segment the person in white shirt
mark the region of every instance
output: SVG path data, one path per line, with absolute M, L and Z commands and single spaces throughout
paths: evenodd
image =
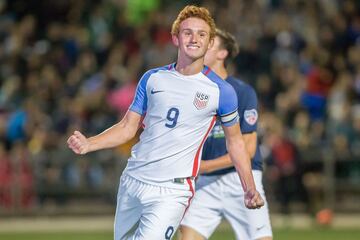
M 141 125 L 144 129 L 139 141 L 132 149 L 127 166 L 120 179 L 114 225 L 114 239 L 144 239 L 148 240 L 171 239 L 189 205 L 194 193 L 194 179 L 198 173 L 202 146 L 214 124 L 217 117 L 220 119 L 226 136 L 229 154 L 238 172 L 245 192 L 244 201 L 248 208 L 259 208 L 265 203 L 256 190 L 249 159 L 238 123 L 237 102 L 236 94 L 233 88 L 203 64 L 205 53 L 213 42 L 215 34 L 215 25 L 214 21 L 206 8 L 193 6 L 186 6 L 179 14 L 173 24 L 171 33 L 173 42 L 178 49 L 177 63 L 147 71 L 139 81 L 134 100 L 124 118 L 119 122 L 98 135 L 87 138 L 77 130 L 68 138 L 68 145 L 76 154 L 83 154 L 102 149 L 115 147 L 128 141 L 134 136 Z

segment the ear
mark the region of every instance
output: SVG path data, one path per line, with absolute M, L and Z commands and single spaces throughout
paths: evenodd
M 228 54 L 229 54 L 227 50 L 223 49 L 219 50 L 217 54 L 218 58 L 223 59 L 221 60 L 225 60 L 227 58 Z
M 214 38 L 210 40 L 208 46 L 208 50 L 213 47 L 215 40 L 214 42 Z
M 173 44 L 177 47 L 179 46 L 179 40 L 177 35 L 172 35 L 172 40 Z

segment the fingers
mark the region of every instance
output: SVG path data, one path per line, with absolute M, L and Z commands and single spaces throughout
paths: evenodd
M 82 133 L 78 131 L 74 131 L 74 135 L 79 139 L 82 140 L 86 140 L 86 138 Z
M 265 203 L 261 196 L 259 196 L 259 198 L 257 202 L 258 209 L 259 208 L 261 207 L 264 206 Z
M 85 154 L 87 151 L 87 141 L 86 137 L 79 132 L 80 131 L 75 131 L 73 135 L 71 135 L 67 141 L 68 145 L 69 148 L 73 150 L 76 154 Z
M 252 192 L 248 192 L 245 197 L 245 204 L 247 208 L 252 209 L 256 209 L 260 208 L 264 205 L 264 201 L 258 192 L 256 190 Z
M 251 205 L 255 208 L 259 208 L 263 206 L 264 204 L 264 202 L 262 198 L 258 192 L 256 190 L 256 193 L 255 193 L 253 198 L 251 200 Z

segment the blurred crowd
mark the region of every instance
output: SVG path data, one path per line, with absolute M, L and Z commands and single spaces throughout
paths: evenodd
M 262 152 L 267 164 L 266 175 L 270 185 L 274 184 L 274 195 L 279 196 L 278 201 L 286 206 L 291 199 L 293 186 L 304 186 L 304 171 L 320 169 L 324 152 L 330 152 L 335 159 L 347 161 L 337 174 L 358 184 L 360 180 L 360 3 L 355 0 L 228 0 L 220 1 L 202 0 L 194 1 L 146 0 L 82 0 L 70 1 L 22 0 L 0 1 L 0 208 L 30 208 L 37 204 L 41 205 L 51 198 L 59 203 L 66 202 L 66 195 L 105 189 L 115 192 L 121 170 L 125 164 L 132 143 L 120 147 L 114 151 L 108 150 L 79 157 L 67 150 L 66 139 L 73 130 L 79 129 L 88 135 L 96 134 L 118 121 L 125 113 L 132 100 L 138 79 L 145 70 L 173 62 L 176 56 L 176 50 L 171 43 L 170 28 L 179 10 L 185 5 L 191 3 L 208 7 L 214 16 L 218 27 L 225 29 L 234 34 L 239 42 L 241 51 L 229 68 L 232 73 L 252 85 L 258 93 L 260 116 L 259 132 Z

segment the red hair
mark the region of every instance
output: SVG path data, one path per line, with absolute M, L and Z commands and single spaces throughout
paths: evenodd
M 178 15 L 172 26 L 171 33 L 173 35 L 178 35 L 181 22 L 187 19 L 192 17 L 201 19 L 203 20 L 209 25 L 210 29 L 210 39 L 214 38 L 216 34 L 216 27 L 215 22 L 207 8 L 202 7 L 198 7 L 193 5 L 186 5 L 188 6 L 184 7 Z

